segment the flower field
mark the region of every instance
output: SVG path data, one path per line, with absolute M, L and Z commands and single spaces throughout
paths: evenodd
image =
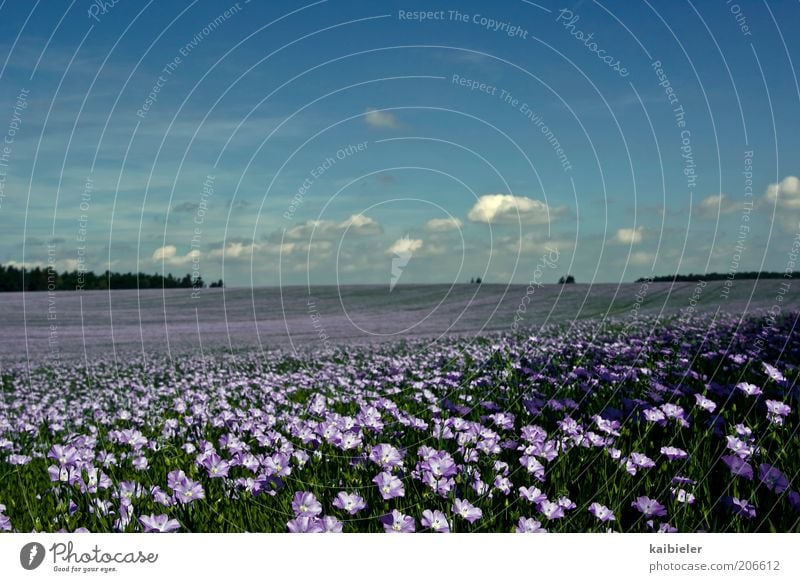
M 634 324 L 587 322 L 550 326 L 529 334 L 487 334 L 477 339 L 419 340 L 298 355 L 277 352 L 218 354 L 203 358 L 120 358 L 37 368 L 17 365 L 0 369 L 0 531 L 403 532 L 786 532 L 800 529 L 800 450 L 797 379 L 800 348 L 795 315 L 785 315 L 766 328 L 765 318 L 716 315 L 686 320 L 641 318 Z

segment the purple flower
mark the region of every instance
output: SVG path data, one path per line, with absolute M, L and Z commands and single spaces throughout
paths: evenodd
M 69 468 L 77 464 L 81 460 L 77 449 L 73 446 L 64 446 L 56 444 L 52 446 L 47 456 L 49 458 L 57 461 L 61 467 Z
M 158 515 L 151 514 L 138 517 L 140 522 L 144 527 L 146 533 L 154 532 L 167 533 L 177 531 L 180 527 L 180 523 L 175 519 L 170 519 L 166 514 Z
M 424 484 L 431 488 L 435 493 L 443 497 L 447 497 L 449 493 L 455 485 L 455 481 L 452 477 L 446 478 L 445 477 L 437 478 L 432 472 L 423 470 L 423 472 L 419 476 Z
M 511 488 L 511 483 L 509 479 L 505 477 L 498 475 L 493 482 L 493 486 L 500 491 L 505 495 L 510 494 Z
M 337 444 L 342 450 L 351 450 L 361 446 L 362 442 L 362 437 L 360 432 L 348 431 L 343 433 Z
M 130 504 L 132 500 L 141 496 L 143 491 L 142 487 L 139 483 L 128 481 L 124 481 L 119 484 L 118 492 L 118 496 L 121 502 L 125 504 Z
M 750 504 L 747 500 L 730 497 L 728 501 L 733 512 L 738 515 L 746 518 L 751 519 L 756 517 L 756 509 L 754 505 Z
M 377 486 L 381 495 L 384 500 L 388 500 L 397 497 L 403 497 L 405 494 L 404 486 L 401 480 L 395 476 L 387 472 L 382 472 L 375 477 L 373 481 Z
M 736 388 L 748 396 L 754 397 L 762 394 L 762 390 L 757 386 L 753 384 L 745 382 L 741 382 L 736 385 Z
M 473 523 L 482 517 L 482 510 L 479 508 L 472 505 L 469 501 L 456 498 L 451 510 L 454 514 L 460 516 L 471 524 Z
M 67 483 L 70 485 L 80 484 L 82 481 L 81 471 L 74 466 L 68 467 L 59 467 L 55 465 L 48 466 L 48 474 L 51 481 Z
M 786 382 L 786 378 L 784 376 L 777 368 L 765 362 L 762 362 L 763 367 L 766 374 L 773 380 L 778 383 L 782 383 Z
M 777 468 L 771 465 L 765 463 L 760 465 L 759 470 L 759 476 L 760 480 L 767 488 L 769 490 L 777 494 L 783 493 L 789 486 L 789 481 L 785 474 Z
M 450 533 L 450 526 L 445 515 L 440 510 L 424 510 L 421 522 L 422 526 L 428 528 L 434 532 L 441 533 Z
M 680 503 L 684 503 L 688 505 L 694 504 L 695 500 L 695 496 L 684 489 L 680 488 L 676 489 L 672 487 L 671 491 L 675 499 Z
M 186 481 L 187 477 L 184 471 L 180 470 L 175 470 L 168 473 L 167 478 L 167 483 L 169 488 L 173 490 L 182 483 Z
M 288 522 L 287 526 L 289 533 L 324 533 L 324 528 L 321 521 L 315 517 L 301 516 L 303 517 L 298 517 Z
M 784 424 L 784 420 L 791 412 L 791 408 L 786 404 L 780 401 L 772 400 L 766 400 L 767 412 L 767 417 L 771 424 L 779 425 L 780 426 Z
M 520 459 L 521 465 L 532 475 L 538 480 L 543 482 L 545 479 L 545 469 L 541 462 L 531 455 L 523 455 Z
M 355 493 L 348 493 L 343 491 L 338 493 L 332 504 L 335 507 L 347 512 L 348 514 L 353 515 L 366 508 L 367 505 L 361 496 Z
M 187 504 L 199 499 L 204 499 L 205 497 L 204 491 L 202 485 L 198 482 L 186 478 L 181 482 L 179 483 L 173 488 L 175 495 L 177 501 L 183 504 Z
M 781 401 L 771 400 L 766 400 L 765 404 L 766 404 L 769 413 L 772 414 L 782 416 L 788 416 L 791 412 L 791 407 Z
M 547 436 L 547 432 L 539 426 L 533 425 L 526 425 L 521 428 L 520 435 L 522 439 L 530 443 L 543 443 Z
M 375 463 L 381 466 L 384 470 L 388 471 L 402 464 L 403 458 L 399 451 L 393 446 L 389 444 L 380 444 L 372 447 L 368 458 Z
M 150 493 L 154 501 L 164 506 L 169 506 L 173 505 L 173 502 L 169 495 L 158 486 L 152 486 L 150 492 Z
M 290 456 L 284 453 L 278 453 L 266 458 L 264 461 L 265 472 L 267 476 L 280 477 L 288 476 L 291 472 L 290 460 Z
M 563 518 L 565 514 L 564 509 L 560 504 L 546 501 L 540 504 L 539 509 L 547 518 L 551 520 L 555 520 Z
M 634 451 L 629 458 L 619 459 L 624 465 L 627 472 L 632 475 L 636 475 L 639 469 L 648 469 L 655 466 L 655 462 L 644 454 L 635 452 Z
M 216 453 L 211 453 L 206 455 L 201 459 L 200 463 L 207 471 L 210 478 L 223 478 L 228 476 L 230 465 L 228 461 L 224 460 Z
M 753 480 L 753 470 L 752 466 L 740 457 L 733 455 L 726 455 L 721 457 L 722 461 L 727 465 L 732 475 L 742 477 L 748 480 Z
M 512 430 L 514 428 L 514 424 L 515 418 L 513 414 L 502 412 L 492 414 L 488 417 L 495 425 L 502 429 L 508 430 Z
M 343 523 L 335 517 L 331 516 L 324 516 L 321 521 L 321 526 L 324 533 L 342 533 L 343 529 Z
M 292 509 L 294 512 L 296 517 L 317 517 L 322 511 L 322 507 L 320 503 L 313 494 L 313 493 L 305 491 L 299 491 L 294 494 L 292 505 Z
M 727 448 L 742 459 L 746 459 L 751 456 L 752 456 L 755 451 L 755 447 L 747 442 L 735 436 L 727 436 Z
M 517 525 L 515 529 L 516 533 L 547 533 L 546 529 L 541 527 L 541 523 L 533 518 L 520 517 Z
M 7 459 L 9 464 L 18 466 L 25 465 L 31 461 L 32 457 L 26 455 L 12 454 Z
M 520 497 L 532 503 L 537 505 L 543 502 L 547 501 L 547 496 L 539 489 L 535 487 L 520 487 L 519 491 Z
M 602 418 L 598 415 L 593 415 L 592 419 L 599 430 L 609 435 L 616 436 L 620 436 L 619 430 L 620 426 L 620 422 L 615 420 L 610 420 Z
M 705 410 L 710 413 L 713 413 L 717 407 L 716 403 L 709 399 L 705 396 L 700 394 L 694 394 L 697 406 Z
M 613 443 L 613 439 L 609 437 L 607 438 L 601 436 L 597 434 L 590 430 L 587 434 L 587 438 L 590 445 L 597 447 L 603 447 L 609 445 Z
M 129 444 L 134 450 L 138 450 L 147 444 L 147 440 L 138 429 L 124 429 L 119 432 L 118 440 L 122 444 Z
M 660 448 L 660 453 L 666 456 L 669 461 L 686 459 L 688 457 L 688 453 L 681 449 L 674 447 L 670 446 L 666 446 Z
M 421 470 L 430 472 L 436 479 L 452 477 L 457 474 L 458 468 L 450 454 L 445 451 L 437 451 L 429 456 L 419 465 Z
M 634 508 L 647 517 L 655 517 L 668 515 L 667 514 L 666 508 L 657 501 L 646 496 L 640 496 L 630 505 Z
M 651 459 L 645 455 L 640 453 L 635 452 L 631 454 L 630 459 L 631 463 L 638 468 L 646 469 L 647 468 L 651 468 L 655 466 L 655 462 Z
M 605 522 L 614 521 L 615 517 L 612 511 L 608 507 L 596 502 L 594 502 L 589 506 L 588 511 L 600 521 Z
M 578 506 L 574 502 L 567 497 L 563 496 L 557 500 L 557 504 L 566 511 L 574 509 Z
M 132 461 L 132 465 L 134 469 L 138 471 L 142 471 L 146 470 L 148 466 L 148 462 L 147 458 L 143 456 L 139 456 Z
M 692 479 L 683 476 L 677 475 L 676 476 L 672 478 L 672 482 L 678 484 L 691 485 L 695 485 L 696 481 Z
M 415 521 L 413 517 L 406 515 L 395 509 L 392 513 L 384 516 L 380 519 L 386 533 L 413 533 L 415 530 Z
M 650 408 L 642 411 L 643 416 L 644 416 L 646 421 L 649 422 L 659 424 L 664 424 L 666 419 L 666 415 L 660 409 L 656 408 Z
M 796 512 L 800 512 L 800 494 L 796 491 L 790 491 L 787 495 L 788 500 L 791 506 Z
M 11 521 L 9 517 L 0 513 L 0 531 L 5 532 L 11 531 L 12 529 Z
M 667 418 L 679 419 L 683 418 L 685 413 L 682 407 L 672 403 L 666 403 L 661 406 L 661 409 L 664 413 Z

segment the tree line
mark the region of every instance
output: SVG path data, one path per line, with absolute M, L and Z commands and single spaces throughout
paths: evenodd
M 66 271 L 59 273 L 50 267 L 20 268 L 10 265 L 6 266 L 0 265 L 0 292 L 41 291 L 65 291 L 121 289 L 190 288 L 224 287 L 222 279 L 208 284 L 200 277 L 194 278 L 188 274 L 182 277 L 176 277 L 170 273 L 166 275 L 128 272 L 121 273 L 106 271 L 97 275 L 92 271 Z
M 727 273 L 715 273 L 699 274 L 690 273 L 686 275 L 679 274 L 642 278 L 637 279 L 636 282 L 643 282 L 647 281 L 656 282 L 687 282 L 714 281 L 725 280 L 731 276 Z M 735 279 L 780 279 L 785 277 L 794 279 L 800 276 L 800 272 L 796 271 L 790 273 L 780 272 L 750 271 L 746 272 L 740 272 L 735 274 Z

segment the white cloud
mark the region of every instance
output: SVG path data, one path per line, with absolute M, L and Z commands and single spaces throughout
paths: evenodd
M 397 119 L 393 113 L 386 111 L 381 111 L 370 108 L 366 112 L 364 119 L 367 124 L 373 127 L 380 128 L 396 128 L 399 124 Z
M 400 256 L 409 255 L 419 250 L 423 247 L 423 240 L 419 239 L 413 239 L 406 237 L 404 237 L 397 240 L 387 249 L 386 254 L 391 255 L 396 255 Z
M 461 229 L 463 225 L 461 220 L 455 217 L 449 217 L 447 218 L 442 218 L 432 219 L 426 222 L 424 229 L 429 232 L 444 232 Z
M 701 215 L 709 217 L 715 217 L 719 214 L 729 214 L 736 211 L 738 207 L 736 203 L 723 194 L 708 196 L 695 206 L 695 210 Z
M 221 248 L 212 250 L 209 254 L 210 256 L 215 258 L 225 256 L 226 259 L 235 259 L 252 256 L 250 255 L 256 252 L 260 249 L 260 245 L 253 243 L 248 244 L 240 242 L 230 242 Z
M 351 230 L 356 230 L 363 233 L 367 232 L 371 234 L 379 234 L 380 232 L 378 223 L 374 220 L 362 214 L 355 214 L 339 224 L 340 228 L 348 228 Z
M 339 238 L 346 232 L 352 236 L 367 236 L 380 234 L 384 231 L 377 221 L 362 214 L 356 214 L 343 221 L 339 222 L 327 220 L 311 220 L 293 227 L 287 230 L 285 238 L 291 240 L 301 240 L 312 239 L 327 240 Z
M 788 176 L 778 183 L 774 183 L 769 185 L 764 195 L 765 201 L 783 208 L 790 209 L 800 209 L 800 178 L 793 176 Z
M 177 252 L 177 248 L 171 244 L 167 246 L 161 247 L 155 250 L 152 256 L 153 261 L 172 258 L 176 256 Z
M 515 224 L 519 222 L 530 224 L 546 224 L 551 220 L 563 214 L 567 210 L 563 207 L 549 208 L 547 204 L 538 200 L 506 194 L 489 194 L 481 196 L 468 213 L 468 219 L 475 222 L 502 224 Z
M 618 229 L 616 233 L 609 242 L 616 244 L 624 244 L 628 245 L 641 243 L 643 239 L 643 227 L 637 227 L 635 228 L 624 228 Z
M 291 255 L 304 256 L 310 254 L 320 258 L 328 256 L 334 245 L 329 241 L 322 241 L 310 243 L 303 241 L 299 242 L 269 243 L 248 243 L 236 241 L 231 241 L 224 246 L 212 250 L 208 255 L 213 258 L 220 258 L 224 256 L 226 260 L 249 260 L 252 255 L 256 260 L 263 256 L 284 256 Z
M 187 254 L 182 256 L 177 254 L 177 248 L 173 245 L 166 245 L 155 250 L 152 256 L 152 260 L 155 262 L 161 262 L 167 265 L 174 266 L 184 266 L 190 264 L 195 257 L 199 258 L 201 254 L 199 250 L 195 249 L 191 250 Z

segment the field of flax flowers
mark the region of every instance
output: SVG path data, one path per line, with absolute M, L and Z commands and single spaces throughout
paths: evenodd
M 37 369 L 6 367 L 0 371 L 0 531 L 403 532 L 742 532 L 797 531 L 800 516 L 798 382 L 799 341 L 794 313 L 765 328 L 764 317 L 702 316 L 690 322 L 641 318 L 634 324 L 583 322 L 540 329 L 533 335 L 487 334 L 481 338 L 399 343 L 296 356 L 278 353 L 224 354 L 206 358 L 105 360 Z

